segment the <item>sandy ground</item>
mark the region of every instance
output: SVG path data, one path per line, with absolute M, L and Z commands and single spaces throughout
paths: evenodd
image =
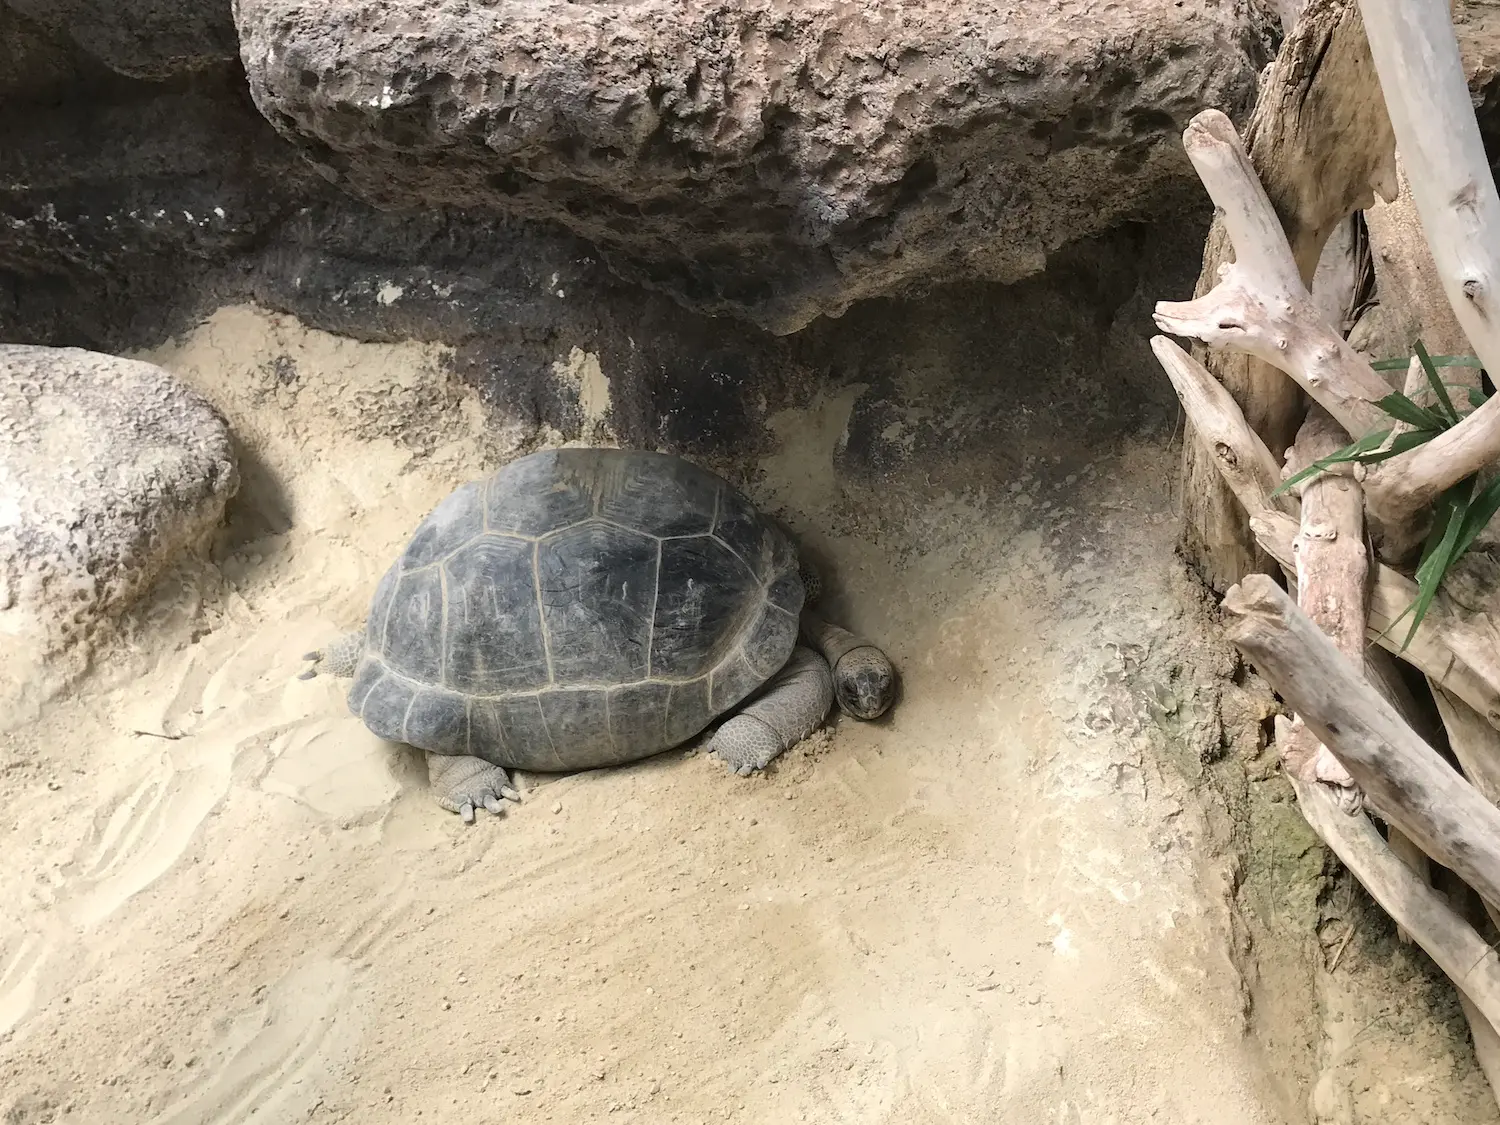
M 1089 468 L 1092 529 L 1064 559 L 1049 533 L 1014 529 L 952 496 L 932 495 L 908 551 L 850 533 L 831 461 L 859 387 L 832 392 L 775 420 L 782 447 L 748 485 L 756 500 L 785 515 L 832 567 L 837 615 L 885 646 L 904 674 L 904 696 L 887 723 L 837 723 L 758 778 L 739 779 L 691 747 L 627 769 L 524 779 L 525 804 L 468 828 L 430 802 L 419 758 L 374 739 L 346 710 L 338 682 L 296 680 L 300 654 L 359 622 L 376 581 L 418 519 L 452 488 L 512 453 L 517 435 L 488 427 L 477 400 L 444 384 L 436 348 L 358 344 L 306 330 L 289 320 L 235 307 L 153 356 L 219 405 L 246 449 L 245 483 L 215 565 L 183 563 L 132 625 L 131 640 L 79 690 L 4 737 L 0 791 L 7 817 L 0 905 L 0 1101 L 7 1122 L 454 1122 L 1267 1123 L 1285 1120 L 1244 1037 L 1246 999 L 1231 960 L 1224 863 L 1209 854 L 1195 801 L 1158 768 L 1125 680 L 1144 648 L 1184 627 L 1171 593 L 1170 454 L 1125 443 Z M 1061 503 L 1036 476 L 994 503 L 1019 509 Z

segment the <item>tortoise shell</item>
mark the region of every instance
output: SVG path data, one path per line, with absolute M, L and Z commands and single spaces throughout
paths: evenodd
M 428 514 L 377 588 L 366 624 L 366 644 L 349 695 L 349 707 L 379 736 L 441 754 L 475 756 L 505 767 L 549 771 L 597 767 L 645 758 L 692 738 L 781 669 L 795 647 L 804 595 L 794 545 L 724 480 L 673 455 L 610 449 L 558 449 L 525 456 L 483 480 L 461 486 Z

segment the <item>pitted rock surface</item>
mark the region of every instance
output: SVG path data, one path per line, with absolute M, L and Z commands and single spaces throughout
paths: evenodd
M 238 484 L 235 456 L 226 426 L 211 405 L 164 370 L 153 365 L 79 349 L 0 345 L 0 633 L 22 633 L 59 643 L 84 632 L 99 613 L 119 609 L 144 590 L 160 571 L 214 527 Z
M 622 276 L 660 288 L 696 311 L 745 316 L 776 332 L 793 331 L 856 300 L 946 279 L 1016 280 L 1042 269 L 1050 251 L 1133 218 L 1157 218 L 1178 199 L 1196 208 L 1202 194 L 1181 151 L 1180 130 L 1205 106 L 1236 112 L 1251 100 L 1273 16 L 1253 0 L 1051 0 L 947 4 L 879 0 L 858 6 L 826 0 L 641 0 L 631 3 L 569 3 L 562 0 L 243 0 L 235 7 L 242 54 L 257 106 L 283 135 L 297 141 L 327 177 L 380 207 L 485 207 L 561 224 L 601 246 Z

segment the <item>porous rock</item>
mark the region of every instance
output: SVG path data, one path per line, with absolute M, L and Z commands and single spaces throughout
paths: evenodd
M 235 6 L 242 56 L 257 106 L 331 180 L 381 207 L 488 207 L 562 224 L 603 248 L 617 272 L 711 314 L 738 314 L 782 334 L 866 297 L 966 277 L 1010 282 L 1043 269 L 1050 251 L 1128 220 L 1200 204 L 1200 192 L 1181 150 L 1181 129 L 1203 107 L 1241 111 L 1252 97 L 1274 15 L 1255 0 L 977 0 L 963 4 L 879 0 L 857 5 L 828 0 L 651 0 L 575 3 L 560 0 L 243 0 Z
M 100 613 L 117 610 L 139 595 L 162 570 L 217 525 L 239 480 L 227 426 L 209 403 L 155 365 L 73 348 L 0 345 L 0 631 L 60 644 L 84 632 Z

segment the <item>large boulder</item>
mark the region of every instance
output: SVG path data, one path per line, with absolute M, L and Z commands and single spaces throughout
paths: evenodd
M 162 569 L 205 538 L 219 521 L 239 479 L 227 426 L 210 404 L 165 371 L 153 365 L 79 349 L 0 344 L 0 637 L 16 637 L 46 652 L 88 633 L 101 614 L 118 611 L 143 592 Z
M 242 58 L 260 111 L 337 183 L 382 207 L 483 206 L 562 224 L 605 249 L 618 273 L 661 289 L 697 311 L 743 315 L 777 332 L 789 332 L 865 297 L 966 277 L 1010 282 L 1042 269 L 1051 251 L 1127 220 L 1158 219 L 1180 203 L 1202 210 L 1202 196 L 1181 151 L 1180 130 L 1205 106 L 1240 112 L 1252 99 L 1273 17 L 1257 0 L 976 0 L 963 4 L 882 0 L 856 5 L 836 0 L 638 0 L 628 3 L 551 0 L 242 0 L 235 6 Z

